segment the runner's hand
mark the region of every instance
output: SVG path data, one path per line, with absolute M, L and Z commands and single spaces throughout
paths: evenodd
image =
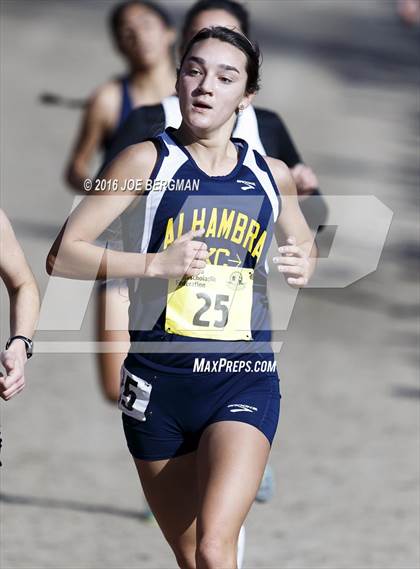
M 298 195 L 310 195 L 318 186 L 318 180 L 315 174 L 312 169 L 304 164 L 297 164 L 296 166 L 290 169 L 290 171 L 296 185 Z
M 207 245 L 203 242 L 194 239 L 200 237 L 204 234 L 205 228 L 198 230 L 191 230 L 174 241 L 165 251 L 153 255 L 145 273 L 149 276 L 165 278 L 175 277 L 192 276 L 200 274 L 205 267 L 208 254 Z
M 278 248 L 279 252 L 283 254 L 283 256 L 273 258 L 273 262 L 277 265 L 277 270 L 285 275 L 287 283 L 294 288 L 299 288 L 304 286 L 308 283 L 310 263 L 307 255 L 301 248 L 296 245 L 296 239 L 294 236 L 290 236 L 287 240 L 287 245 Z
M 10 399 L 21 391 L 22 391 L 25 385 L 24 370 L 24 361 L 15 353 L 11 349 L 1 352 L 0 356 L 0 360 L 7 374 L 5 377 L 0 371 L 0 396 L 6 401 Z

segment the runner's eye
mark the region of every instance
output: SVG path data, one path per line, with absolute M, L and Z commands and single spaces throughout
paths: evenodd
M 200 74 L 201 73 L 199 69 L 195 68 L 190 68 L 192 69 L 187 70 L 187 74 L 191 76 L 196 76 Z
M 231 78 L 223 76 L 221 77 L 220 78 L 221 82 L 227 84 L 229 84 L 233 82 Z

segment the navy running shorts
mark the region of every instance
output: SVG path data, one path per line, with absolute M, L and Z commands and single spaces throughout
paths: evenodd
M 201 435 L 208 425 L 221 421 L 238 421 L 247 423 L 259 429 L 266 437 L 271 445 L 277 428 L 280 411 L 280 398 L 279 378 L 276 372 L 264 373 L 190 373 L 183 375 L 165 373 L 146 367 L 136 367 L 135 374 L 123 366 L 121 372 L 121 388 L 119 407 L 122 411 L 122 419 L 129 452 L 136 458 L 146 460 L 162 460 L 182 455 L 197 450 Z

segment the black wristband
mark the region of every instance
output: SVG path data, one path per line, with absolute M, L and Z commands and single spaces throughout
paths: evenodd
M 22 340 L 25 344 L 26 348 L 26 352 L 27 358 L 28 360 L 33 354 L 33 344 L 32 340 L 24 336 L 20 335 L 17 335 L 10 337 L 6 344 L 5 349 L 6 350 L 8 350 L 11 344 L 14 340 L 18 339 Z

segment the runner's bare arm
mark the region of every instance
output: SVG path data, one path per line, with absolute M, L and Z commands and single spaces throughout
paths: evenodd
M 81 122 L 75 145 L 70 158 L 65 174 L 65 179 L 72 189 L 84 191 L 84 180 L 89 177 L 89 165 L 95 153 L 102 145 L 108 133 L 112 131 L 117 120 L 116 111 L 119 103 L 117 86 L 114 81 L 99 88 L 90 99 Z
M 0 209 L 0 275 L 7 288 L 10 300 L 10 336 L 21 335 L 32 339 L 38 318 L 40 305 L 38 288 L 32 272 L 27 263 L 23 252 L 16 238 L 11 225 L 4 212 Z M 0 352 L 0 361 L 6 374 L 0 371 L 0 397 L 7 401 L 23 390 L 25 384 L 24 369 L 27 356 L 25 343 L 20 339 L 14 339 L 8 349 Z
M 0 275 L 6 286 L 10 299 L 10 335 L 23 335 L 27 337 L 32 337 L 36 326 L 39 310 L 39 294 L 37 285 L 32 272 L 26 260 L 23 252 L 17 240 L 12 227 L 7 217 L 4 212 L 0 209 Z
M 56 276 L 79 279 L 94 280 L 115 277 L 138 277 L 145 273 L 147 256 L 136 253 L 116 252 L 93 244 L 95 240 L 113 221 L 136 201 L 140 199 L 143 192 L 143 186 L 137 191 L 129 192 L 123 191 L 125 180 L 148 180 L 156 160 L 157 154 L 155 146 L 151 141 L 129 147 L 117 156 L 104 172 L 102 178 L 114 182 L 119 190 L 99 192 L 85 197 L 69 217 L 52 247 L 47 258 L 47 272 Z
M 268 164 L 281 194 L 281 211 L 276 223 L 276 236 L 279 247 L 279 252 L 282 256 L 275 257 L 274 261 L 281 273 L 285 274 L 288 284 L 299 287 L 307 284 L 315 269 L 318 252 L 313 235 L 300 209 L 295 184 L 288 168 L 282 161 L 271 158 L 266 158 Z
M 122 190 L 128 180 L 142 180 L 144 184 L 149 178 L 156 161 L 157 153 L 155 146 L 152 142 L 145 142 L 130 147 L 121 153 L 106 169 L 102 178 L 116 183 L 118 191 L 102 192 L 86 197 L 72 213 L 61 230 L 51 249 L 47 258 L 47 272 L 51 275 L 84 280 L 102 280 L 108 278 L 118 278 L 155 277 L 168 278 L 172 276 L 197 275 L 205 266 L 208 254 L 206 245 L 194 239 L 204 234 L 202 230 L 190 231 L 176 240 L 163 252 L 142 254 L 140 253 L 113 251 L 93 244 L 96 238 L 120 215 L 129 208 L 134 206 L 134 202 L 142 198 L 143 191 L 129 192 Z

